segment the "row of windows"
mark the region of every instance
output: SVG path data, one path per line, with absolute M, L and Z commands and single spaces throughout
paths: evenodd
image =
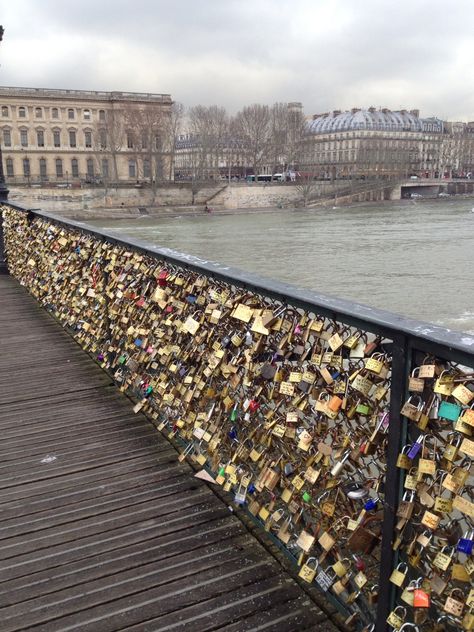
M 57 178 L 64 178 L 63 158 L 55 158 L 55 174 Z M 14 177 L 14 163 L 12 157 L 7 157 L 5 161 L 6 177 Z M 48 178 L 47 166 L 47 162 L 45 158 L 39 158 L 39 172 L 40 178 Z M 86 172 L 88 176 L 96 176 L 94 159 L 90 158 L 86 160 Z M 26 157 L 22 159 L 23 176 L 30 177 L 31 175 L 30 159 Z M 135 160 L 129 160 L 128 165 L 129 178 L 137 178 L 137 165 Z M 79 177 L 79 164 L 78 159 L 74 158 L 71 161 L 71 178 Z M 109 178 L 109 163 L 108 159 L 102 159 L 101 164 L 101 173 L 104 178 Z M 143 177 L 147 178 L 151 177 L 151 172 L 149 160 L 143 160 Z M 66 177 L 70 174 L 66 169 Z
M 148 149 L 149 143 L 148 135 L 144 134 L 141 138 L 139 143 L 132 133 L 127 133 L 126 141 L 128 150 L 135 148 L 144 150 Z M 10 129 L 4 127 L 3 132 L 3 147 L 12 147 L 12 134 Z M 20 128 L 20 145 L 27 148 L 29 144 L 29 136 L 28 129 L 24 128 Z M 74 130 L 69 130 L 68 135 L 69 147 L 73 148 L 77 147 L 77 132 Z M 107 148 L 107 134 L 105 128 L 99 131 L 99 144 L 101 149 Z M 52 131 L 53 137 L 53 146 L 57 148 L 61 147 L 61 130 L 57 129 Z M 37 130 L 36 135 L 37 147 L 45 147 L 45 135 L 44 130 Z M 83 130 L 85 148 L 92 148 L 92 132 L 89 130 Z M 161 140 L 160 136 L 155 136 L 154 141 L 154 146 L 156 150 L 160 150 L 161 146 Z
M 12 147 L 12 135 L 10 129 L 3 129 L 3 147 Z M 20 143 L 21 147 L 29 147 L 29 135 L 27 129 L 20 129 Z M 36 130 L 36 142 L 38 147 L 45 147 L 45 134 L 43 130 Z M 77 132 L 71 129 L 68 133 L 69 147 L 73 148 L 77 147 Z M 61 130 L 53 130 L 53 146 L 57 148 L 61 147 Z M 87 130 L 83 132 L 84 140 L 84 146 L 87 148 L 92 148 L 92 132 Z M 106 141 L 105 133 L 100 135 L 101 147 L 105 149 Z
M 25 106 L 17 106 L 17 112 L 18 118 L 27 118 L 28 114 L 28 108 Z M 34 112 L 35 118 L 40 119 L 44 118 L 44 107 L 35 107 Z M 10 112 L 14 108 L 9 106 L 2 106 L 1 109 L 2 117 L 6 118 L 10 117 Z M 75 108 L 67 108 L 67 120 L 75 120 L 77 111 Z M 84 120 L 88 121 L 92 120 L 92 114 L 90 109 L 82 109 L 82 116 Z M 60 108 L 52 107 L 51 109 L 51 118 L 56 119 L 60 119 Z M 106 114 L 105 110 L 99 110 L 99 121 L 106 121 Z

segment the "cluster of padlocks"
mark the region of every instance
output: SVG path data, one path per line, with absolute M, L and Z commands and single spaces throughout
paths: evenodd
M 353 624 L 370 628 L 377 608 L 382 520 L 384 514 L 387 434 L 389 423 L 402 423 L 402 419 L 390 420 L 391 341 L 302 309 L 273 300 L 222 281 L 41 218 L 29 220 L 25 214 L 5 207 L 5 233 L 9 270 L 58 319 L 136 401 L 135 412 L 141 410 L 154 419 L 158 429 L 182 442 L 181 454 L 209 472 L 217 483 L 233 495 L 233 502 L 246 508 L 297 562 L 301 579 L 316 585 L 341 604 Z M 471 377 L 467 370 L 435 358 L 423 357 L 407 383 L 408 397 L 401 414 L 408 420 L 410 441 L 401 449 L 398 463 L 405 491 L 398 507 L 393 549 L 400 561 L 394 569 L 381 569 L 397 589 L 396 602 L 387 622 L 395 629 L 414 623 L 421 629 L 473 628 L 471 583 L 473 538 L 470 469 L 474 451 Z
M 469 369 L 426 355 L 418 366 L 414 368 L 408 381 L 408 397 L 401 410 L 402 415 L 408 420 L 410 441 L 401 450 L 396 464 L 403 472 L 404 493 L 397 509 L 397 524 L 393 547 L 399 552 L 399 563 L 390 575 L 390 581 L 397 587 L 397 604 L 387 620 L 397 630 L 407 621 L 414 622 L 421 629 L 459 629 L 472 630 L 474 626 L 473 552 L 474 546 L 474 508 L 471 470 L 474 453 L 474 374 Z M 433 623 L 433 612 L 438 614 Z

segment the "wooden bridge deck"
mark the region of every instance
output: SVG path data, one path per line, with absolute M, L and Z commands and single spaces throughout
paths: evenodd
M 0 631 L 9 632 L 17 630 L 102 632 L 131 631 L 277 631 L 336 630 L 330 620 L 203 482 L 195 479 L 188 465 L 178 462 L 176 452 L 143 416 L 132 414 L 131 404 L 111 383 L 109 378 L 13 279 L 3 274 L 0 278 Z

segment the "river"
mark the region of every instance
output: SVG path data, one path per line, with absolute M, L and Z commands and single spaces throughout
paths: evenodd
M 405 201 L 327 209 L 292 209 L 224 215 L 185 216 L 155 220 L 145 216 L 132 220 L 98 220 L 89 223 L 121 234 L 221 262 L 266 276 L 342 297 L 455 329 L 474 333 L 473 267 L 474 253 L 474 218 L 472 198 Z

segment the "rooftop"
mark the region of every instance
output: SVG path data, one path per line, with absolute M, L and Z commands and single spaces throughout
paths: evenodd
M 424 131 L 428 126 L 431 131 L 443 131 L 443 122 L 438 119 L 423 119 L 419 117 L 419 110 L 404 110 L 394 111 L 384 108 L 379 110 L 371 107 L 367 109 L 352 108 L 352 110 L 343 112 L 337 110 L 327 113 L 315 115 L 309 125 L 310 132 L 317 134 L 348 130 L 355 130 L 359 129 L 368 130 L 409 131 Z
M 141 101 L 164 102 L 171 103 L 172 101 L 170 94 L 141 93 L 137 92 L 111 91 L 97 91 L 79 90 L 59 89 L 0 86 L 0 96 L 39 98 L 72 99 L 110 101 Z

